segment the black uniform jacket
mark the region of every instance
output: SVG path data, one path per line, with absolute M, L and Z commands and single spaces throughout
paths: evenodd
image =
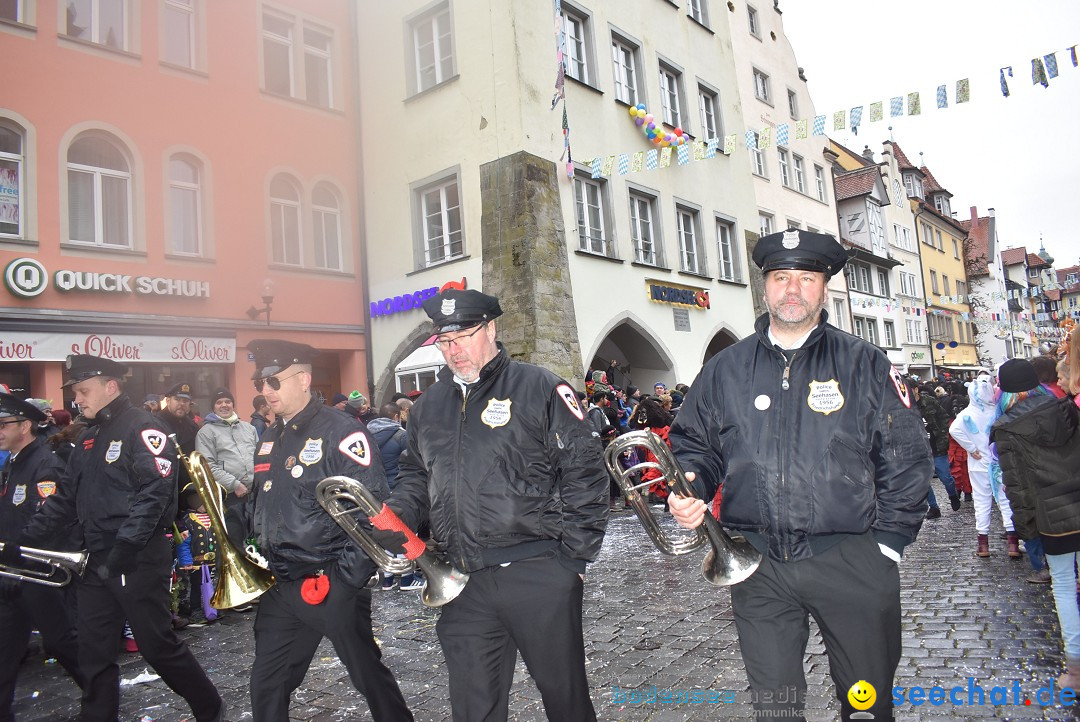
M 376 445 L 360 421 L 337 409 L 324 405 L 315 397 L 287 423 L 280 418 L 265 431 L 256 447 L 253 487 L 241 512 L 276 577 L 281 580 L 296 580 L 336 563 L 340 578 L 355 586 L 362 586 L 375 570 L 375 565 L 318 502 L 315 495 L 316 484 L 328 476 L 345 476 L 361 481 L 380 501 L 389 495 L 383 466 Z
M 783 352 L 768 340 L 769 315 L 763 315 L 756 321 L 756 334 L 721 351 L 704 365 L 668 435 L 681 468 L 697 473 L 696 488 L 708 500 L 723 483 L 721 521 L 725 526 L 749 532 L 751 541 L 765 541 L 770 558 L 786 562 L 807 558 L 830 544 L 829 535 L 873 532 L 878 541 L 899 552 L 917 536 L 925 510 L 932 464 L 922 420 L 899 374 L 879 349 L 824 322 L 824 317 L 799 350 Z
M 154 533 L 168 529 L 175 518 L 177 501 L 176 478 L 178 462 L 174 446 L 167 438 L 163 425 L 148 411 L 132 405 L 126 395 L 121 395 L 101 410 L 79 437 L 70 458 L 72 483 L 61 488 L 31 521 L 25 532 L 24 543 L 45 537 L 76 519 L 82 524 L 87 548 L 92 552 L 106 552 L 116 540 L 141 548 L 146 545 Z
M 53 452 L 49 443 L 41 436 L 34 436 L 33 440 L 14 457 L 8 459 L 6 468 L 0 474 L 0 532 L 4 536 L 15 538 L 44 503 L 59 490 L 70 483 L 67 467 L 63 460 Z M 71 551 L 81 547 L 81 532 L 77 524 L 73 522 L 40 542 L 42 548 L 57 551 Z
M 411 409 L 407 426 L 408 446 L 401 458 L 391 505 L 412 528 L 430 518 L 431 533 L 457 568 L 467 572 L 556 550 L 563 565 L 581 574 L 600 551 L 608 515 L 608 483 L 599 440 L 595 437 L 573 389 L 556 375 L 537 366 L 511 360 L 500 344 L 498 355 L 481 370 L 478 380 L 465 395 L 447 366 Z

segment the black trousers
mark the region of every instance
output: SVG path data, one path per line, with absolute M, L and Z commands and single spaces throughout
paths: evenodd
M 757 720 L 789 721 L 802 718 L 807 686 L 802 667 L 809 634 L 808 615 L 812 615 L 820 628 L 829 661 L 830 671 L 845 722 L 855 711 L 848 700 L 848 690 L 860 680 L 871 683 L 876 692 L 876 701 L 869 711 L 877 722 L 892 720 L 892 690 L 894 675 L 901 656 L 901 615 L 898 565 L 883 555 L 871 534 L 850 536 L 823 553 L 803 561 L 781 564 L 766 557 L 752 577 L 730 589 L 741 651 L 750 684 Z
M 461 595 L 443 607 L 436 629 L 447 663 L 453 719 L 457 722 L 505 722 L 508 718 L 508 700 L 518 649 L 538 688 L 549 720 L 564 722 L 594 722 L 596 718 L 586 676 L 582 624 L 583 583 L 579 575 L 561 565 L 552 555 L 514 562 L 504 567 L 496 566 L 473 572 Z
M 254 629 L 256 647 L 250 685 L 253 719 L 257 722 L 287 722 L 291 694 L 302 682 L 319 644 L 324 636 L 330 639 L 353 684 L 366 698 L 373 717 L 377 721 L 397 722 L 414 720 L 393 674 L 381 661 L 381 652 L 374 639 L 371 624 L 371 592 L 365 589 L 357 589 L 339 581 L 331 568 L 329 593 L 321 604 L 311 606 L 300 597 L 302 581 L 281 581 L 261 596 Z
M 169 584 L 171 573 L 172 547 L 162 532 L 154 536 L 139 556 L 137 570 L 125 576 L 101 580 L 96 572 L 103 554 L 92 555 L 90 565 L 79 588 L 78 607 L 79 663 L 86 680 L 82 700 L 82 720 L 116 721 L 119 714 L 119 668 L 117 664 L 125 619 L 129 622 L 140 653 L 166 684 L 189 703 L 196 720 L 214 720 L 221 708 L 222 700 L 216 689 L 184 642 L 177 637 L 171 623 Z
M 36 628 L 40 631 L 46 655 L 56 658 L 73 679 L 82 687 L 82 677 L 79 671 L 76 627 L 67 602 L 71 593 L 70 589 L 49 587 L 23 581 L 17 596 L 9 600 L 0 601 L 0 722 L 12 722 L 15 718 L 12 711 L 17 675 L 28 646 L 32 630 Z

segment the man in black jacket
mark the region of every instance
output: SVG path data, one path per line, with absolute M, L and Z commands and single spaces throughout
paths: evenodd
M 832 236 L 792 230 L 761 237 L 752 256 L 765 275 L 764 300 L 769 312 L 756 321 L 756 334 L 725 349 L 704 365 L 669 432 L 672 448 L 700 498 L 668 497 L 675 520 L 688 528 L 699 526 L 718 485 L 724 485 L 720 522 L 741 531 L 764 558 L 754 575 L 731 588 L 732 606 L 758 721 L 801 719 L 806 702 L 803 663 L 809 631 L 808 616 L 813 615 L 822 633 L 843 718 L 867 709 L 878 720 L 892 719 L 892 681 L 901 653 L 901 617 L 898 564 L 904 547 L 914 541 L 922 520 L 931 467 L 923 426 L 902 378 L 879 349 L 826 323 L 827 279 L 841 270 L 848 254 Z M 876 690 L 876 701 L 863 692 L 866 682 Z
M 254 340 L 248 345 L 255 362 L 254 389 L 264 395 L 277 420 L 263 434 L 256 448 L 253 487 L 241 512 L 278 582 L 262 596 L 255 623 L 255 657 L 251 674 L 250 690 L 254 722 L 287 721 L 291 693 L 299 686 L 323 637 L 329 638 L 355 687 L 366 697 L 373 718 L 378 721 L 413 720 L 395 678 L 383 662 L 371 628 L 371 591 L 363 587 L 375 570 L 375 564 L 318 503 L 313 489 L 325 477 L 341 475 L 359 480 L 380 500 L 390 495 L 380 457 L 364 426 L 341 410 L 324 404 L 311 393 L 312 361 L 317 351 L 305 344 L 276 340 Z
M 224 719 L 224 702 L 187 646 L 173 632 L 169 611 L 169 584 L 173 553 L 168 536 L 177 508 L 176 470 L 179 462 L 161 424 L 148 412 L 131 404 L 120 383 L 128 367 L 109 359 L 77 354 L 67 358 L 66 386 L 72 387 L 75 402 L 89 425 L 79 438 L 71 457 L 72 484 L 65 485 L 39 511 L 24 530 L 20 543 L 36 546 L 76 520 L 82 525 L 90 559 L 78 593 L 79 666 L 86 679 L 82 700 L 82 720 L 117 720 L 119 712 L 119 669 L 117 663 L 125 618 L 129 622 L 140 652 L 168 686 L 187 700 L 197 721 Z
M 160 423 L 164 425 L 167 434 L 176 434 L 176 442 L 187 455 L 196 449 L 198 426 L 190 416 L 192 399 L 190 383 L 181 381 L 173 385 L 163 396 L 163 406 L 155 413 Z M 177 473 L 177 484 L 179 495 L 180 509 L 197 508 L 200 504 L 186 468 L 182 463 Z M 184 499 L 186 493 L 190 498 Z
M 537 366 L 511 360 L 496 338 L 495 320 L 502 312 L 497 299 L 474 290 L 449 289 L 423 303 L 447 365 L 412 409 L 408 426 L 408 447 L 400 460 L 397 485 L 390 503 L 412 529 L 430 519 L 431 533 L 455 567 L 472 575 L 461 594 L 444 606 L 436 629 L 447 661 L 453 720 L 507 720 L 509 695 L 518 649 L 539 689 L 549 719 L 570 722 L 595 719 L 586 675 L 581 615 L 584 571 L 600 550 L 608 514 L 607 481 L 599 446 L 573 388 L 554 374 Z
M 950 438 L 949 429 L 952 419 L 948 411 L 934 395 L 923 392 L 918 386 L 914 386 L 914 397 L 928 433 L 935 472 L 947 492 L 953 511 L 960 510 L 961 503 L 955 488 L 955 482 L 950 469 L 948 454 Z M 931 487 L 928 494 L 929 509 L 925 517 L 931 519 L 940 518 L 941 514 L 936 498 Z
M 71 590 L 6 578 L 0 578 L 0 721 L 14 720 L 12 710 L 17 674 L 28 646 L 33 628 L 40 631 L 46 654 L 57 659 L 76 682 L 82 685 L 82 677 L 79 671 L 76 629 L 66 599 Z M 65 464 L 51 449 L 44 437 L 35 433 L 35 427 L 47 421 L 47 415 L 33 404 L 6 393 L 0 393 L 0 450 L 11 452 L 12 456 L 0 467 L 0 538 L 17 538 L 28 521 L 57 489 L 67 484 L 69 479 Z M 78 548 L 80 534 L 75 524 L 48 539 L 43 547 L 52 551 L 72 551 Z M 14 547 L 9 550 L 6 544 L 0 555 L 8 566 L 23 568 L 28 566 Z

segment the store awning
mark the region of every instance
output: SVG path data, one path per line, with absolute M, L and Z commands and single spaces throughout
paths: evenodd
M 435 335 L 429 338 L 419 347 L 411 353 L 395 367 L 395 372 L 405 372 L 419 369 L 445 366 L 445 360 L 442 354 L 434 345 Z

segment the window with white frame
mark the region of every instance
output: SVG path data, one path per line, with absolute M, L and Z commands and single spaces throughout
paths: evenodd
M 66 0 L 66 35 L 75 38 L 118 50 L 128 50 L 129 15 L 128 0 Z
M 934 246 L 934 241 L 933 228 L 926 222 L 924 221 L 920 223 L 921 231 L 921 239 L 923 243 L 932 247 Z
M 720 279 L 728 281 L 741 282 L 741 264 L 737 246 L 735 242 L 735 227 L 733 223 L 722 219 L 717 219 L 716 224 Z
M 564 55 L 565 71 L 567 75 L 584 83 L 590 83 L 590 77 L 588 59 L 588 17 L 565 5 L 562 5 L 563 29 L 565 37 L 566 51 Z
M 829 320 L 835 327 L 841 330 L 845 330 L 844 318 L 846 314 L 845 301 L 842 299 L 838 298 L 834 300 L 834 310 Z
M 580 250 L 592 253 L 615 257 L 614 246 L 609 240 L 610 236 L 607 230 L 605 209 L 607 185 L 603 179 L 594 179 L 583 174 L 577 174 L 574 179 L 575 201 L 575 209 Z
M 458 177 L 454 177 L 424 188 L 418 191 L 423 233 L 424 266 L 430 266 L 464 255 L 462 216 Z
M 770 235 L 774 230 L 774 216 L 766 213 L 759 213 L 759 231 L 761 236 Z
M 948 197 L 943 193 L 938 193 L 934 195 L 934 204 L 937 211 L 945 216 L 951 216 L 951 209 Z
M 24 147 L 24 130 L 20 127 L 0 120 L 0 237 L 22 238 L 25 211 L 24 204 L 23 173 L 25 152 Z
M 954 255 L 954 258 L 958 259 L 960 258 L 958 242 L 956 238 L 951 238 L 952 247 Z
M 794 174 L 794 189 L 801 193 L 806 193 L 806 189 L 804 163 L 804 159 L 800 156 L 793 153 L 792 158 Z
M 877 269 L 878 294 L 886 297 L 890 296 L 890 286 L 887 272 L 881 268 Z
M 866 321 L 863 317 L 853 316 L 853 332 L 856 336 L 865 340 L 866 338 Z
M 783 148 L 778 148 L 777 153 L 779 158 L 780 178 L 782 185 L 789 187 L 791 186 L 789 160 L 789 154 L 787 150 Z
M 755 68 L 753 72 L 755 95 L 758 99 L 771 104 L 770 76 L 762 71 Z
M 708 26 L 707 5 L 707 0 L 687 0 L 687 15 L 704 26 Z
M 893 321 L 889 320 L 884 320 L 883 322 L 885 347 L 892 348 L 896 348 L 896 340 L 895 325 Z
M 71 143 L 67 153 L 69 236 L 70 242 L 97 246 L 132 249 L 132 182 L 131 165 L 120 143 L 96 134 L 84 134 Z
M 919 319 L 906 319 L 905 323 L 907 344 L 920 344 L 924 343 L 923 337 L 924 323 Z
M 313 230 L 314 250 L 314 263 L 317 268 L 338 271 L 343 270 L 342 245 L 342 220 L 341 205 L 338 194 L 330 184 L 323 182 L 315 186 L 312 195 Z
M 664 122 L 674 127 L 680 127 L 683 123 L 681 96 L 681 73 L 674 68 L 664 63 L 659 64 L 659 73 L 662 109 Z
M 410 87 L 411 94 L 418 93 L 445 82 L 454 76 L 454 52 L 449 2 L 443 2 L 430 11 L 409 21 L 407 30 L 411 41 L 410 61 L 412 68 Z
M 752 167 L 752 172 L 756 175 L 767 179 L 767 169 L 765 155 L 765 151 L 756 147 L 750 149 L 750 155 Z
M 801 228 L 801 224 L 799 221 L 789 218 L 786 221 L 785 228 L 788 229 L 796 229 L 796 230 Z
M 655 220 L 656 198 L 642 193 L 632 191 L 629 196 L 630 202 L 630 218 L 631 236 L 634 248 L 636 262 L 652 265 L 660 265 L 658 231 Z
M 914 172 L 911 172 L 903 174 L 905 188 L 908 196 L 922 198 L 923 196 L 923 186 L 921 181 Z
M 791 119 L 798 119 L 798 100 L 796 92 L 788 88 L 787 93 L 789 115 Z
M 700 120 L 702 127 L 702 135 L 704 139 L 720 138 L 722 134 L 722 128 L 720 123 L 718 94 L 703 86 L 699 85 L 699 102 Z
M 0 3 L 0 19 L 21 23 L 25 22 L 24 17 L 24 12 L 23 4 L 24 0 L 5 0 Z
M 682 206 L 676 206 L 676 215 L 679 244 L 681 271 L 703 275 L 707 274 L 707 269 L 699 224 L 699 211 Z
M 931 289 L 932 293 L 936 295 L 940 294 L 939 284 L 938 279 L 938 275 L 935 270 L 931 269 L 929 273 L 931 281 Z
M 196 65 L 196 0 L 163 0 L 162 9 L 162 27 L 161 60 L 176 66 L 194 69 Z
M 814 169 L 817 199 L 822 202 L 827 202 L 827 189 L 825 172 L 823 167 L 815 164 Z
M 170 158 L 169 163 L 170 242 L 172 254 L 195 256 L 203 256 L 202 183 L 201 164 L 194 158 L 184 153 Z
M 612 39 L 612 56 L 616 98 L 630 105 L 636 105 L 639 101 L 641 82 L 638 58 L 639 48 L 625 39 L 613 34 Z
M 747 9 L 748 27 L 751 34 L 756 37 L 760 38 L 759 20 L 757 10 L 752 6 L 747 5 Z
M 270 186 L 270 199 L 271 257 L 273 263 L 286 265 L 299 266 L 303 264 L 302 245 L 301 196 L 300 187 L 296 180 L 285 174 L 278 174 L 272 180 Z
M 873 345 L 879 345 L 877 322 L 876 318 L 865 318 L 866 326 L 866 340 Z
M 901 295 L 915 298 L 919 297 L 916 274 L 904 271 L 899 271 L 900 289 Z
M 951 295 L 949 277 L 946 275 L 942 275 L 942 281 L 943 293 L 947 296 Z
M 849 261 L 845 266 L 848 279 L 848 285 L 850 289 L 869 294 L 875 293 L 871 281 L 870 268 L 866 264 Z
M 333 33 L 329 29 L 290 17 L 269 12 L 263 12 L 263 55 L 264 87 L 267 91 L 304 100 L 314 105 L 329 108 L 334 106 L 333 77 L 332 61 L 334 40 Z

